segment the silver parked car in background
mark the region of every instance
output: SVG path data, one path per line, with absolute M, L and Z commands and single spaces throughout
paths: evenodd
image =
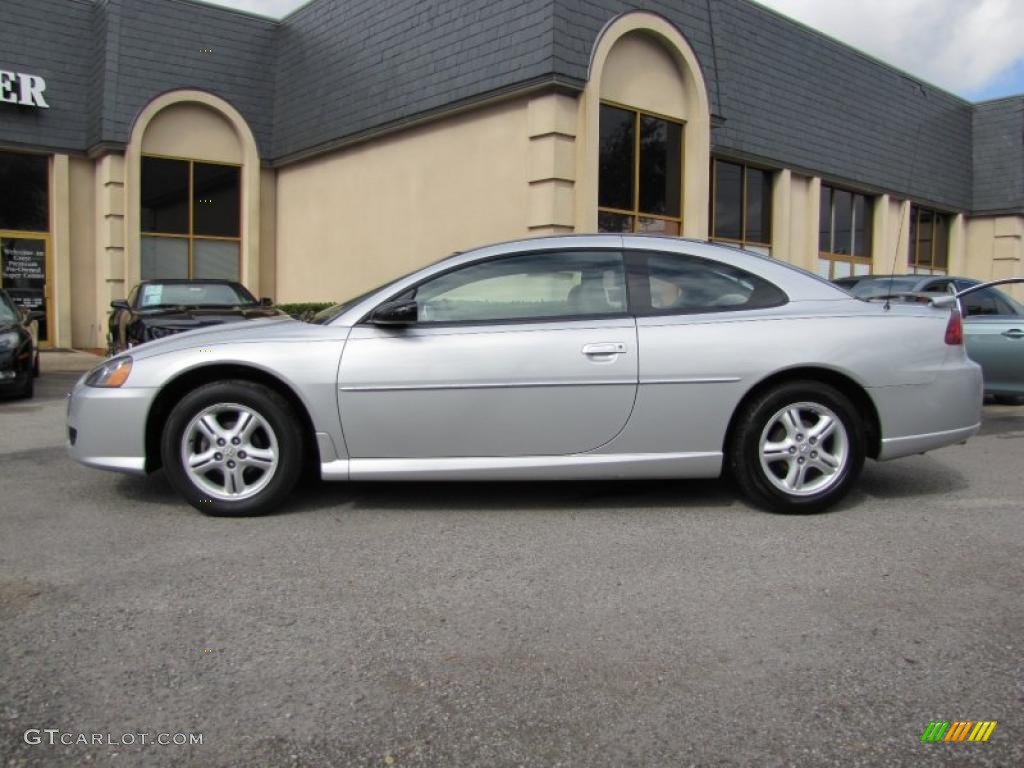
M 510 242 L 453 256 L 317 315 L 310 323 L 278 317 L 190 332 L 151 342 L 107 361 L 80 379 L 70 398 L 67 423 L 70 455 L 90 466 L 141 474 L 163 467 L 174 486 L 198 509 L 215 515 L 266 513 L 284 503 L 306 467 L 331 480 L 709 478 L 727 471 L 752 502 L 785 513 L 819 511 L 844 496 L 867 457 L 884 461 L 964 441 L 980 428 L 981 370 L 965 356 L 959 313 L 929 305 L 893 305 L 888 311 L 782 262 L 725 246 L 677 239 L 626 235 L 582 235 Z

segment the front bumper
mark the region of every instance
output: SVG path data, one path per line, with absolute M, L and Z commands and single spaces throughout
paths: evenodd
M 87 466 L 139 475 L 144 474 L 146 465 L 145 444 L 145 425 L 150 406 L 157 392 L 155 388 L 124 387 L 120 388 L 99 388 L 85 386 L 80 379 L 68 399 L 66 445 L 70 457 Z

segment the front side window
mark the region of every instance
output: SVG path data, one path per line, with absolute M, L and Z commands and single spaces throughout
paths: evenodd
M 141 274 L 143 279 L 180 278 L 212 278 L 238 280 L 240 272 L 240 167 L 231 165 L 147 156 L 142 160 L 141 226 Z
M 618 252 L 575 252 L 525 254 L 497 259 L 456 269 L 423 283 L 401 297 L 417 301 L 418 323 L 480 322 L 536 320 L 574 316 L 618 315 L 627 311 L 623 258 Z
M 866 195 L 822 184 L 820 202 L 818 275 L 828 279 L 871 274 L 871 246 L 873 215 L 873 199 Z
M 600 109 L 600 133 L 598 199 L 598 230 L 604 232 L 644 232 L 677 235 L 681 232 L 682 179 L 683 161 L 682 150 L 683 132 L 681 123 L 639 111 L 603 103 Z
M 648 289 L 640 298 L 640 303 L 649 300 L 649 307 L 638 309 L 656 314 L 683 314 L 757 309 L 782 305 L 788 300 L 784 292 L 764 279 L 738 268 L 723 263 L 691 256 L 668 254 L 646 254 L 646 281 Z
M 732 243 L 763 252 L 770 250 L 771 236 L 771 172 L 737 163 L 716 159 L 713 161 L 712 174 L 711 239 Z
M 916 274 L 946 274 L 948 267 L 949 235 L 949 216 L 934 210 L 912 204 L 910 214 L 909 269 Z

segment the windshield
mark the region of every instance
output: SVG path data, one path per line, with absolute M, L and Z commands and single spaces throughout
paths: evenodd
M 150 308 L 162 306 L 223 306 L 256 305 L 257 301 L 245 288 L 238 284 L 230 283 L 207 283 L 199 282 L 177 283 L 157 283 L 142 284 L 138 299 L 138 307 L 143 308 Z
M 313 324 L 326 325 L 330 323 L 341 314 L 378 291 L 382 291 L 391 286 L 396 284 L 427 267 L 420 268 L 351 298 L 322 310 L 307 321 Z M 431 266 L 459 254 L 458 251 L 427 266 Z
M 17 311 L 8 297 L 4 294 L 0 293 L 0 323 L 5 324 L 18 322 L 19 319 Z

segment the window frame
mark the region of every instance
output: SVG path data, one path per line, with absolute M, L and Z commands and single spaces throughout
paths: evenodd
M 411 323 L 407 326 L 398 326 L 398 328 L 411 328 L 419 330 L 442 328 L 511 325 L 548 324 L 583 321 L 632 319 L 634 315 L 631 306 L 630 273 L 625 251 L 622 247 L 587 247 L 580 246 L 568 248 L 550 248 L 497 254 L 469 262 L 456 265 L 425 277 L 409 285 L 379 301 L 359 318 L 354 325 L 378 327 L 372 322 L 372 316 L 379 308 L 428 283 L 462 269 L 476 267 L 492 262 L 527 256 L 567 253 L 612 253 L 618 255 L 622 263 L 624 283 L 625 306 L 622 312 L 593 314 L 576 314 L 488 320 L 477 319 L 436 321 Z
M 913 274 L 942 276 L 949 274 L 950 236 L 953 214 L 926 206 L 911 202 L 909 215 L 910 219 L 909 223 L 907 263 L 908 271 Z M 919 264 L 916 260 L 921 232 L 921 213 L 927 213 L 931 215 L 930 232 L 931 244 L 929 265 Z M 943 219 L 945 227 L 945 266 L 936 266 L 937 245 L 936 230 L 936 222 L 939 217 Z
M 772 220 L 774 181 L 777 170 L 725 157 L 713 156 L 711 160 L 711 181 L 709 213 L 709 237 L 711 241 L 736 245 L 744 249 L 750 246 L 771 249 L 773 233 Z M 717 200 L 717 177 L 716 168 L 719 161 L 739 166 L 741 170 L 740 239 L 717 236 L 715 233 Z M 751 169 L 768 174 L 769 180 L 768 211 L 768 241 L 764 242 L 750 239 L 746 237 L 748 217 L 748 171 Z
M 873 233 L 866 230 L 868 241 L 867 256 L 855 255 L 856 237 L 857 222 L 856 217 L 856 196 L 864 198 L 866 211 L 870 208 L 871 212 L 870 219 L 872 230 L 874 225 L 874 208 L 876 196 L 846 187 L 822 181 L 821 188 L 831 190 L 830 199 L 830 221 L 829 228 L 831 249 L 835 247 L 835 223 L 836 219 L 835 192 L 840 191 L 851 194 L 850 220 L 851 254 L 838 253 L 833 250 L 825 251 L 821 249 L 820 210 L 818 226 L 818 260 L 829 261 L 829 275 L 824 279 L 831 280 L 836 279 L 835 270 L 836 262 L 851 264 L 850 276 L 865 276 L 873 274 L 872 269 L 874 245 Z M 859 275 L 855 271 L 856 265 L 866 265 L 869 272 Z M 819 191 L 819 202 L 822 195 Z
M 606 106 L 633 113 L 634 146 L 633 151 L 632 186 L 633 210 L 619 209 L 600 205 L 600 156 L 598 160 L 598 171 L 597 175 L 598 195 L 597 214 L 607 213 L 631 217 L 632 227 L 628 232 L 617 232 L 609 234 L 656 234 L 646 230 L 637 230 L 638 219 L 643 218 L 675 223 L 677 227 L 677 234 L 664 236 L 682 237 L 685 206 L 685 159 L 686 121 L 663 114 L 642 109 L 610 100 L 601 99 L 598 106 Z M 674 217 L 661 214 L 647 213 L 640 211 L 640 172 L 641 120 L 643 116 L 661 120 L 677 125 L 680 130 L 680 141 L 679 154 L 680 160 L 679 177 L 680 181 L 679 198 L 679 215 Z
M 145 152 L 142 156 L 142 163 L 147 158 L 184 162 L 188 164 L 188 233 L 170 233 L 144 230 L 140 221 L 139 229 L 140 245 L 140 274 L 141 272 L 141 250 L 142 240 L 148 237 L 187 240 L 187 275 L 185 279 L 221 279 L 219 278 L 196 278 L 194 270 L 194 241 L 205 240 L 238 243 L 238 265 L 237 276 L 229 279 L 237 282 L 241 282 L 242 268 L 242 214 L 244 205 L 242 176 L 243 166 L 238 163 L 191 158 Z M 196 163 L 210 165 L 216 165 L 237 168 L 239 173 L 238 186 L 238 236 L 220 236 L 196 234 L 194 210 L 195 204 L 195 189 L 194 185 L 195 167 Z M 142 200 L 141 164 L 140 166 L 139 195 L 140 209 Z M 157 277 L 148 278 L 143 275 L 142 279 L 161 280 Z

